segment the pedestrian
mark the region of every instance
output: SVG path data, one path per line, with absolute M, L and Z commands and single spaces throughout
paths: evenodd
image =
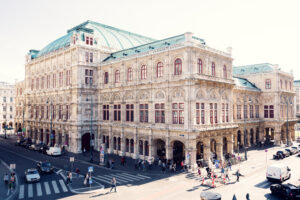
M 7 184 L 8 184 L 9 176 L 7 173 L 4 175 L 4 183 Z
M 227 168 L 225 172 L 225 178 L 228 180 L 226 181 L 230 181 L 228 168 Z
M 165 175 L 166 166 L 165 162 L 163 162 L 162 165 L 162 171 Z
M 70 182 L 70 179 L 69 172 L 67 174 L 67 184 L 71 183 Z
M 122 156 L 121 161 L 121 165 L 124 166 L 125 166 L 125 158 L 126 157 Z
M 246 200 L 250 200 L 249 193 L 247 193 L 246 196 Z
M 112 158 L 111 163 L 111 169 L 115 168 L 114 167 L 114 160 Z
M 201 176 L 201 170 L 199 166 L 198 171 L 198 175 Z
M 232 199 L 233 200 L 237 200 L 236 195 L 235 197 L 235 193 Z
M 232 169 L 231 168 L 232 165 L 229 159 L 228 164 L 228 166 L 231 172 Z
M 89 174 L 87 173 L 84 179 L 84 185 L 87 186 L 87 182 L 89 178 Z
M 85 155 L 86 150 L 87 149 L 83 148 L 83 155 Z
M 72 172 L 69 172 L 69 180 L 71 184 L 72 182 Z
M 11 183 L 11 189 L 13 189 L 15 182 L 15 174 L 13 173 L 11 173 L 10 181 Z
M 239 182 L 239 175 L 240 177 L 239 168 L 236 173 L 237 178 L 236 181 Z
M 117 183 L 115 177 L 113 177 L 111 181 L 111 188 L 110 193 L 113 189 L 114 187 L 115 191 L 116 193 L 116 185 Z
M 176 171 L 176 163 L 173 163 L 173 165 L 172 169 L 175 174 Z
M 185 162 L 181 161 L 181 170 L 185 171 L 184 170 L 184 163 Z
M 76 172 L 77 178 L 78 180 L 79 176 L 80 171 L 77 167 L 75 171 Z
M 161 166 L 162 163 L 160 159 L 159 158 L 158 165 L 159 166 Z

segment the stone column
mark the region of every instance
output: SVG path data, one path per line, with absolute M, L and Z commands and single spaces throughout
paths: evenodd
M 221 163 L 224 159 L 223 158 L 223 141 L 222 137 L 219 136 L 216 141 L 216 148 L 217 158 Z
M 253 143 L 255 146 L 256 142 L 256 134 L 254 130 L 253 131 Z
M 190 161 L 189 165 L 190 163 L 191 168 L 193 171 L 197 169 L 196 157 L 197 149 L 197 145 L 196 140 L 191 140 L 189 145 L 190 149 L 189 151 L 190 155 Z M 186 153 L 186 159 L 187 157 L 188 150 Z
M 277 145 L 281 145 L 281 127 L 277 126 L 276 126 L 274 130 L 274 134 L 275 144 Z
M 108 153 L 112 153 L 113 151 L 113 139 L 112 126 L 110 126 L 109 129 L 109 142 L 108 140 L 109 144 L 109 148 L 107 149 Z
M 137 159 L 138 157 L 139 159 L 139 141 L 138 134 L 138 130 L 136 127 L 135 131 L 134 136 L 133 140 L 134 138 L 134 153 L 133 158 Z
M 250 131 L 247 130 L 247 146 L 250 147 L 251 146 L 250 137 Z
M 210 143 L 210 139 L 208 138 L 204 138 L 203 142 L 204 148 L 204 153 L 203 158 L 204 160 L 208 165 L 210 168 L 212 165 L 212 163 L 210 158 L 211 158 Z
M 149 158 L 152 158 L 154 155 L 153 138 L 153 135 L 152 128 L 149 132 L 148 142 L 149 150 Z
M 166 139 L 166 158 L 167 160 L 171 160 L 173 157 L 173 150 L 172 152 L 173 149 L 170 143 L 170 139 L 168 136 Z
M 121 137 L 121 155 L 124 156 L 125 154 L 125 150 L 126 146 L 125 142 L 124 129 L 122 126 Z
M 229 134 L 231 135 L 227 136 L 227 151 L 229 154 L 233 154 L 233 146 L 234 140 L 233 142 L 234 138 L 233 140 L 233 134 Z
M 43 129 L 43 142 L 45 145 L 47 140 L 46 129 Z
M 238 149 L 238 142 L 237 133 L 232 133 L 232 134 L 234 137 L 234 149 Z

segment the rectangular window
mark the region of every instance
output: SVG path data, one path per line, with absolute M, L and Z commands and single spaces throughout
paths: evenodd
M 247 119 L 248 117 L 248 112 L 247 114 L 248 109 L 247 105 L 244 105 L 244 119 Z
M 90 45 L 93 46 L 93 39 L 94 38 L 90 37 Z
M 241 105 L 237 105 L 237 119 L 241 119 Z
M 217 124 L 218 123 L 218 119 L 217 108 L 217 103 L 215 103 L 214 106 L 215 122 Z
M 256 118 L 259 118 L 259 105 L 255 105 L 255 110 Z
M 93 53 L 91 51 L 90 56 L 90 63 L 93 63 Z
M 254 118 L 253 107 L 253 105 L 249 105 L 250 113 L 250 118 Z
M 210 103 L 210 124 L 213 124 L 213 103 Z
M 204 103 L 201 103 L 201 124 L 205 124 L 205 107 Z
M 196 124 L 200 124 L 200 115 L 201 111 L 200 108 L 200 104 L 198 103 L 196 103 Z
M 49 119 L 49 106 L 50 105 L 46 106 L 46 119 Z
M 134 105 L 132 104 L 127 104 L 126 107 L 126 121 L 133 122 L 134 120 Z
M 63 85 L 63 72 L 59 72 L 59 87 L 62 87 Z
M 56 106 L 54 104 L 52 107 L 53 111 L 52 109 L 52 119 L 55 119 L 56 117 Z
M 222 103 L 222 123 L 226 122 L 225 121 L 225 105 L 226 104 Z
M 93 70 L 85 69 L 85 84 L 88 85 L 93 85 Z
M 269 116 L 270 118 L 274 118 L 274 107 L 275 106 L 271 105 L 269 107 Z
M 65 81 L 66 86 L 69 86 L 70 84 L 70 72 L 72 71 L 68 70 L 65 72 L 66 76 L 66 83 Z
M 142 122 L 147 123 L 148 121 L 148 104 L 140 104 L 140 122 Z
M 59 107 L 58 114 L 58 118 L 61 119 L 62 119 L 62 105 L 57 106 Z
M 47 88 L 50 88 L 50 75 L 47 75 Z
M 271 80 L 270 79 L 266 79 L 265 82 L 265 89 L 271 89 Z
M 69 120 L 70 118 L 70 106 L 68 105 L 66 105 L 66 120 Z
M 44 89 L 44 83 L 45 81 L 43 76 L 41 79 L 41 89 Z
M 36 78 L 36 90 L 40 89 L 39 88 L 39 78 Z
M 41 106 L 41 119 L 45 118 L 44 117 L 44 106 Z
M 161 104 L 159 103 L 157 104 L 155 104 L 155 123 L 165 123 L 165 112 L 164 105 L 162 102 Z
M 184 103 L 173 103 L 172 106 L 172 112 L 173 124 L 184 124 Z
M 53 85 L 52 83 L 53 88 L 56 88 L 56 74 L 54 72 L 53 77 Z
M 109 120 L 109 105 L 103 105 L 103 120 Z
M 264 118 L 269 118 L 269 116 L 268 113 L 269 115 L 268 109 L 269 109 L 268 105 L 265 105 L 264 108 Z
M 196 103 L 196 123 L 199 124 L 205 124 L 205 116 L 204 103 Z
M 114 121 L 121 121 L 121 106 L 119 103 L 118 105 L 114 105 Z
M 85 60 L 88 64 L 89 60 L 89 52 L 85 52 Z
M 226 104 L 226 122 L 229 122 L 229 106 L 230 105 Z

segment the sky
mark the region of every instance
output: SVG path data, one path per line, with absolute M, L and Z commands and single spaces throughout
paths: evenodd
M 87 20 L 91 20 L 135 33 L 158 39 L 162 39 L 187 32 L 193 32 L 195 36 L 205 39 L 207 45 L 218 50 L 226 51 L 226 47 L 232 47 L 233 66 L 236 66 L 268 62 L 274 64 L 278 64 L 283 71 L 289 72 L 293 71 L 295 80 L 300 78 L 300 50 L 300 0 L 294 0 L 185 0 L 77 0 L 0 0 L 0 81 L 12 83 L 23 80 L 25 75 L 25 56 L 30 49 L 41 49 L 54 40 L 66 34 L 67 30 Z

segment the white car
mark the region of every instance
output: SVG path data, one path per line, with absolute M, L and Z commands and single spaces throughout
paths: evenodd
M 27 169 L 25 172 L 25 177 L 27 182 L 35 182 L 40 181 L 40 176 L 38 171 L 36 170 L 38 169 L 30 168 L 32 169 Z
M 45 152 L 49 155 L 54 156 L 60 156 L 61 154 L 61 148 L 57 147 L 51 147 Z

